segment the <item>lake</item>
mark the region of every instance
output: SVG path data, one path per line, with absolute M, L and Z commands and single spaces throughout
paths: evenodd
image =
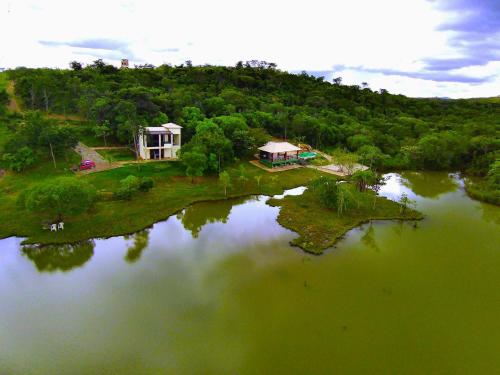
M 322 256 L 309 255 L 288 244 L 297 235 L 275 222 L 280 208 L 267 206 L 265 196 L 197 204 L 135 235 L 88 241 L 77 246 L 23 247 L 19 238 L 0 239 L 0 374 L 330 374 L 491 374 L 500 373 L 500 208 L 467 198 L 460 178 L 452 173 L 407 173 L 386 175 L 388 181 L 379 194 L 396 199 L 405 191 L 425 216 L 421 222 L 378 221 L 353 230 Z M 299 194 L 304 191 L 300 187 L 287 193 Z

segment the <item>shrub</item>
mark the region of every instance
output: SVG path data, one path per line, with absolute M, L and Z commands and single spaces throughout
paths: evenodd
M 139 190 L 140 182 L 139 178 L 133 175 L 129 175 L 124 179 L 121 180 L 119 189 L 115 192 L 116 199 L 127 200 L 131 199 L 132 195 Z
M 143 192 L 147 192 L 153 188 L 154 184 L 154 182 L 152 178 L 148 177 L 143 177 L 140 182 L 139 185 L 139 190 Z
M 121 200 L 130 200 L 135 193 L 139 191 L 143 192 L 147 192 L 154 186 L 154 182 L 152 178 L 148 177 L 144 177 L 140 179 L 137 176 L 129 175 L 124 179 L 120 181 L 120 185 L 119 189 L 115 192 L 114 197 Z
M 26 146 L 19 149 L 14 153 L 8 153 L 3 156 L 3 160 L 7 162 L 9 168 L 17 172 L 21 172 L 30 166 L 34 164 L 35 160 L 35 157 L 32 149 Z

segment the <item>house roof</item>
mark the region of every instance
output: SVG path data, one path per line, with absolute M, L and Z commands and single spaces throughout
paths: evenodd
M 162 134 L 166 133 L 170 130 L 175 129 L 182 129 L 182 126 L 172 123 L 168 123 L 159 126 L 147 127 L 145 127 L 146 131 L 151 134 L 151 133 Z
M 181 129 L 182 127 L 182 126 L 172 123 L 169 123 L 161 125 L 163 127 L 169 129 Z
M 287 142 L 274 142 L 270 141 L 263 146 L 259 148 L 259 150 L 270 153 L 279 153 L 296 151 L 300 151 L 301 149 Z
M 167 131 L 167 129 L 161 126 L 157 127 L 147 127 L 145 128 L 148 133 L 166 133 Z

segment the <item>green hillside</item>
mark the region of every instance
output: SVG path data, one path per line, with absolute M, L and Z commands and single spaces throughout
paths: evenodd
M 494 163 L 498 159 L 500 120 L 500 102 L 498 98 L 461 100 L 409 98 L 402 95 L 393 95 L 384 90 L 376 92 L 367 87 L 342 85 L 340 78 L 333 84 L 307 74 L 292 74 L 278 70 L 274 64 L 254 61 L 238 64 L 234 67 L 180 65 L 155 67 L 147 65 L 121 70 L 98 60 L 85 68 L 78 63 L 72 63 L 72 70 L 19 68 L 8 72 L 10 78 L 16 82 L 15 91 L 24 108 L 65 115 L 79 115 L 91 124 L 98 123 L 109 129 L 110 139 L 123 144 L 132 143 L 139 127 L 171 121 L 183 125 L 184 152 L 200 151 L 208 156 L 206 172 L 215 171 L 214 160 L 219 159 L 223 165 L 252 153 L 253 149 L 271 136 L 304 142 L 323 150 L 342 148 L 357 153 L 362 161 L 380 170 L 423 169 L 459 170 L 484 178 L 490 173 L 490 181 L 496 181 Z

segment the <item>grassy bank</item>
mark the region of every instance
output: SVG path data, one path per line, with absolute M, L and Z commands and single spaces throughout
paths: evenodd
M 96 237 L 107 237 L 135 232 L 164 219 L 194 202 L 224 199 L 224 191 L 217 177 L 199 177 L 193 184 L 190 178 L 185 177 L 183 168 L 179 162 L 157 162 L 136 165 L 132 164 L 120 168 L 77 177 L 86 180 L 98 189 L 102 198 L 89 212 L 73 217 L 65 218 L 65 231 L 52 232 L 42 229 L 43 215 L 35 215 L 18 206 L 16 202 L 21 191 L 37 183 L 53 177 L 73 173 L 61 166 L 56 170 L 46 164 L 28 173 L 18 174 L 10 173 L 0 180 L 0 238 L 11 236 L 27 237 L 27 243 L 62 243 L 73 242 Z M 247 181 L 239 181 L 239 163 L 227 169 L 232 177 L 232 186 L 228 191 L 228 197 L 234 197 L 255 194 L 271 195 L 280 193 L 286 189 L 306 184 L 318 174 L 315 170 L 301 169 L 272 174 L 266 172 L 245 162 Z M 152 177 L 156 185 L 149 193 L 139 193 L 129 201 L 112 200 L 112 192 L 118 188 L 119 180 L 131 175 Z M 261 176 L 259 184 L 255 176 Z
M 488 181 L 484 179 L 472 179 L 468 178 L 465 183 L 465 189 L 468 195 L 473 198 L 491 204 L 500 205 L 500 190 Z
M 269 199 L 268 204 L 281 207 L 278 220 L 281 225 L 298 233 L 299 237 L 293 240 L 291 244 L 300 247 L 305 251 L 314 254 L 320 254 L 326 249 L 330 247 L 347 232 L 365 222 L 372 220 L 387 220 L 391 219 L 408 220 L 422 219 L 422 215 L 418 211 L 408 210 L 405 215 L 400 214 L 400 204 L 382 197 L 377 197 L 376 208 L 372 209 L 373 197 L 372 193 L 366 195 L 366 199 L 360 202 L 360 207 L 350 209 L 341 215 L 334 210 L 329 209 L 320 203 L 313 193 L 308 190 L 301 196 L 288 196 L 283 199 Z

